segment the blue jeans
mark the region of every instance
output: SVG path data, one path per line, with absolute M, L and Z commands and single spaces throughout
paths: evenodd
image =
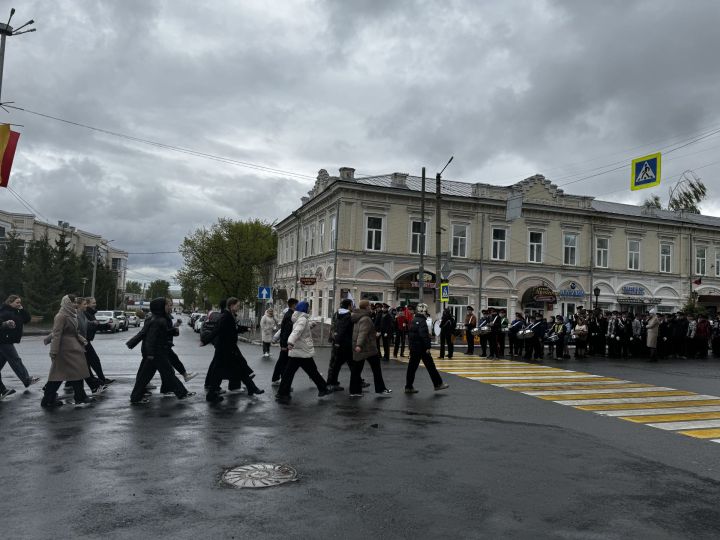
M 7 362 L 16 375 L 27 388 L 30 382 L 30 376 L 21 359 L 18 355 L 16 350 L 14 344 L 0 344 L 0 369 L 1 371 Z

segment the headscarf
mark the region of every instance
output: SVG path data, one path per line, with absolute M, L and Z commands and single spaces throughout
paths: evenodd
M 68 295 L 62 297 L 60 309 L 58 313 L 63 315 L 71 322 L 77 332 L 78 327 L 77 312 L 75 303 L 70 299 Z

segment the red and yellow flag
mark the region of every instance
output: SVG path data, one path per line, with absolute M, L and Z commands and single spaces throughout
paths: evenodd
M 15 153 L 20 134 L 11 130 L 9 124 L 0 124 L 0 187 L 7 187 L 9 180 L 10 174 Z

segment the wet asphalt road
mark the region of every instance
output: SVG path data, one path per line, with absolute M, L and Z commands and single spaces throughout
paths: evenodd
M 435 394 L 424 371 L 419 369 L 414 397 L 402 394 L 405 365 L 394 362 L 383 366 L 387 384 L 396 391 L 389 400 L 371 394 L 352 402 L 344 392 L 321 400 L 303 372 L 297 374 L 292 405 L 276 405 L 269 385 L 272 362 L 261 359 L 260 346 L 240 345 L 267 394 L 251 398 L 243 394 L 229 396 L 219 407 L 205 404 L 201 385 L 213 350 L 198 347 L 199 338 L 185 324 L 175 349 L 188 368 L 202 373 L 187 386 L 200 394 L 187 402 L 155 395 L 147 407 L 129 407 L 128 400 L 139 358 L 123 346 L 133 332 L 99 336 L 95 343 L 107 372 L 118 381 L 90 408 L 63 407 L 49 412 L 40 408 L 40 385 L 25 392 L 7 366 L 2 373 L 6 385 L 19 389 L 18 395 L 0 403 L 2 494 L 0 498 L 0 529 L 4 538 L 363 538 L 468 538 L 659 539 L 720 538 L 720 445 L 585 412 L 451 375 L 443 375 L 451 389 Z M 720 361 L 645 364 L 594 360 L 582 364 L 584 371 L 714 395 L 720 392 Z M 222 486 L 220 476 L 227 467 L 256 463 L 288 463 L 300 472 L 300 481 L 275 488 L 242 491 Z M 28 337 L 17 348 L 32 374 L 45 377 L 50 363 L 40 337 Z M 317 363 L 326 372 L 328 351 L 322 348 Z M 340 380 L 347 383 L 349 374 L 344 367 Z M 563 367 L 577 369 L 572 361 Z

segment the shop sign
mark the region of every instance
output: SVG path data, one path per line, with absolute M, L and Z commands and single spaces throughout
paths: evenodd
M 426 281 L 422 284 L 424 288 L 428 289 L 432 288 L 432 289 L 436 288 L 436 283 L 431 281 Z M 413 281 L 409 284 L 414 288 L 419 288 L 420 286 L 420 282 L 418 281 Z
M 579 286 L 574 282 L 570 282 L 570 289 L 562 289 L 558 291 L 558 297 L 585 297 L 585 291 Z
M 552 303 L 556 303 L 557 299 L 555 294 L 552 289 L 546 286 L 536 286 L 533 293 L 533 300 L 536 302 Z
M 300 284 L 303 286 L 311 286 L 316 284 L 317 278 L 315 277 L 300 277 Z
M 643 296 L 645 295 L 645 291 L 644 287 L 632 286 L 623 286 L 622 289 L 622 293 L 626 295 Z

